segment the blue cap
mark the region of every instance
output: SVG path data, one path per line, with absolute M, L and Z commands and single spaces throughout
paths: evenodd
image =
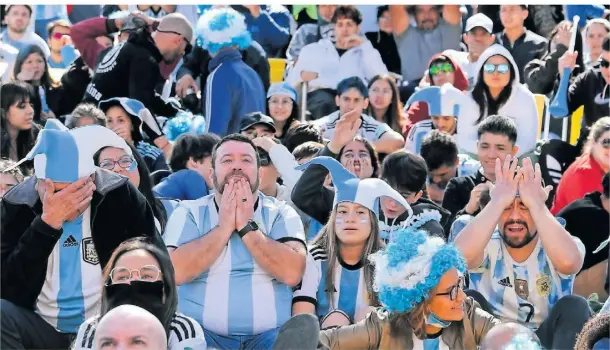
M 275 95 L 279 95 L 286 96 L 290 97 L 295 103 L 298 103 L 298 95 L 296 90 L 289 84 L 285 82 L 281 82 L 279 83 L 275 83 L 271 85 L 267 93 L 267 99 Z

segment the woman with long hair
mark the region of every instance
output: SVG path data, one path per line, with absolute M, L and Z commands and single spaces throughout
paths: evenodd
M 583 198 L 588 193 L 597 191 L 602 193 L 602 178 L 610 169 L 610 117 L 602 117 L 592 127 L 585 145 L 583 154 L 572 163 L 564 173 L 560 181 L 555 195 L 551 213 L 555 215 L 562 209 L 573 201 Z
M 166 213 L 166 207 L 158 198 L 154 196 L 152 189 L 153 186 L 149 171 L 144 161 L 132 144 L 127 143 L 128 147 L 132 150 L 132 155 L 130 155 L 122 149 L 114 147 L 104 147 L 94 154 L 94 164 L 99 167 L 106 170 L 115 172 L 128 178 L 131 183 L 142 193 L 153 210 L 153 214 L 156 220 L 156 226 L 160 233 L 163 233 L 170 213 Z M 172 208 L 175 206 L 167 206 Z
M 383 244 L 380 238 L 378 222 L 378 198 L 382 196 L 389 197 L 408 208 L 406 200 L 382 180 L 374 178 L 360 180 L 334 159 L 329 157 L 318 157 L 299 167 L 303 168 L 312 164 L 321 165 L 329 170 L 335 191 L 334 202 L 328 222 L 314 239 L 310 247 L 304 276 L 300 288 L 295 291 L 293 299 L 293 315 L 304 313 L 316 314 L 323 328 L 354 323 L 364 318 L 370 309 L 379 305 L 376 294 L 373 290 L 373 269 L 367 257 L 382 248 Z
M 531 92 L 550 96 L 559 84 L 558 60 L 568 49 L 571 38 L 573 22 L 565 20 L 556 25 L 549 35 L 548 42 L 548 53 L 540 59 L 535 59 L 529 62 L 524 68 L 525 82 Z M 583 40 L 581 34 L 577 31 L 575 42 L 574 50 L 578 52 L 577 65 L 571 75 L 573 81 L 586 68 L 583 61 Z
M 35 112 L 34 119 L 37 123 L 43 123 L 46 119 L 59 117 L 66 112 L 61 110 L 61 89 L 58 83 L 54 81 L 51 77 L 47 60 L 43 51 L 38 45 L 29 45 L 20 50 L 16 58 L 15 64 L 13 68 L 13 79 L 31 84 L 34 89 L 33 103 Z
M 73 349 L 93 349 L 93 342 L 96 328 L 100 319 L 111 310 L 121 305 L 128 304 L 138 306 L 148 311 L 158 318 L 164 327 L 168 338 L 168 350 L 174 350 L 187 348 L 198 349 L 206 349 L 206 344 L 202 328 L 196 321 L 189 317 L 177 312 L 178 300 L 174 269 L 167 251 L 159 248 L 151 243 L 145 238 L 132 238 L 119 245 L 113 253 L 103 272 L 104 285 L 102 291 L 100 310 L 99 314 L 85 321 L 80 327 L 73 345 Z
M 290 128 L 298 124 L 299 120 L 299 115 L 298 96 L 296 90 L 286 82 L 272 84 L 267 93 L 267 113 L 274 121 L 276 131 L 275 136 L 279 141 L 283 140 Z
M 519 83 L 519 71 L 517 65 L 509 51 L 501 45 L 495 44 L 485 50 L 479 58 L 477 69 L 478 74 L 475 80 L 473 89 L 460 106 L 457 128 L 457 143 L 460 149 L 476 158 L 478 137 L 477 130 L 478 124 L 489 116 L 496 114 L 509 117 L 516 120 L 518 135 L 516 144 L 519 148 L 516 156 L 520 157 L 526 153 L 532 152 L 535 148 L 539 127 L 537 106 L 533 95 L 524 85 Z
M 374 289 L 382 306 L 367 315 L 365 319 L 355 324 L 321 331 L 319 339 L 323 349 L 476 349 L 490 329 L 501 322 L 497 319 L 481 309 L 479 305 L 465 295 L 463 290 L 466 265 L 461 253 L 451 244 L 445 243 L 442 238 L 428 236 L 426 232 L 414 226 L 396 232 L 394 239 L 387 247 L 369 257 L 375 268 Z
M 0 156 L 16 162 L 25 157 L 35 144 L 37 135 L 41 127 L 34 122 L 34 110 L 32 102 L 34 91 L 31 85 L 24 82 L 16 82 L 4 83 L 0 88 Z M 26 162 L 19 167 L 26 176 L 30 174 L 32 166 L 31 162 Z
M 374 76 L 368 84 L 369 96 L 369 107 L 367 113 L 378 121 L 385 123 L 395 131 L 401 133 L 404 122 L 403 109 L 395 79 L 391 76 L 387 74 Z

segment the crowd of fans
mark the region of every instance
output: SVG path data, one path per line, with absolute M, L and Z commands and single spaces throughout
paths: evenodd
M 1 329 L 0 348 L 104 349 L 108 348 L 177 349 L 607 349 L 610 345 L 609 252 L 610 226 L 610 7 L 599 5 L 361 5 L 212 5 L 7 5 L 2 7 L 3 29 L 0 38 L 0 80 Z M 554 115 L 551 101 L 567 107 L 568 115 Z

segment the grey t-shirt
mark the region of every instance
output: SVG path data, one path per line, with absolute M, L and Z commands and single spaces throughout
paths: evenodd
M 411 25 L 402 35 L 394 35 L 400 58 L 402 74 L 404 80 L 409 81 L 420 79 L 424 74 L 427 68 L 428 63 L 432 56 L 445 50 L 450 49 L 459 50 L 460 45 L 461 27 L 461 23 L 454 26 L 449 24 L 441 18 L 439 24 L 434 30 L 421 30 L 415 26 Z

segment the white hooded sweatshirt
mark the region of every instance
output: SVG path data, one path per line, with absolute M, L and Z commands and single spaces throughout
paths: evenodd
M 502 46 L 498 44 L 494 44 L 483 52 L 478 61 L 473 87 L 477 82 L 479 73 L 482 69 L 485 62 L 491 57 L 497 55 L 505 57 L 513 67 L 516 76 L 513 81 L 512 90 L 511 94 L 507 101 L 498 110 L 499 115 L 510 117 L 516 122 L 517 128 L 517 140 L 516 144 L 519 148 L 517 157 L 534 150 L 536 143 L 539 126 L 538 113 L 534 95 L 529 91 L 525 85 L 519 83 L 519 70 L 511 54 Z M 477 153 L 477 146 L 478 136 L 477 132 L 478 124 L 475 124 L 480 115 L 479 106 L 472 97 L 472 92 L 467 94 L 468 98 L 460 108 L 457 127 L 458 132 L 457 137 L 457 143 L 460 150 L 475 154 Z M 484 119 L 489 115 L 485 112 Z

